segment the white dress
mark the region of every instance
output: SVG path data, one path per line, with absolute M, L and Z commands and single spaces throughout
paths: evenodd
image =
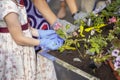
M 35 52 L 34 47 L 26 46 L 21 46 L 16 44 L 12 38 L 10 34 L 11 33 L 4 33 L 0 32 L 0 80 L 56 80 L 56 75 L 54 69 L 53 63 L 45 58 L 39 55 L 37 55 L 37 59 L 36 60 L 36 56 Z M 28 22 L 27 21 L 27 20 L 25 8 L 17 5 L 11 0 L 0 0 L 0 28 L 2 27 L 6 27 L 6 23 L 4 22 L 4 18 L 8 13 L 13 12 L 17 13 L 19 15 L 19 19 L 22 25 Z M 23 34 L 28 37 L 32 37 L 29 29 L 23 31 Z M 36 61 L 37 60 L 39 61 Z

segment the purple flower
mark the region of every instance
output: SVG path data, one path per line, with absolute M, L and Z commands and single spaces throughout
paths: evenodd
M 118 56 L 115 60 L 114 65 L 116 71 L 119 67 L 120 69 L 120 56 Z
M 117 56 L 116 59 L 117 62 L 120 62 L 120 56 Z
M 112 56 L 117 57 L 120 51 L 118 49 L 114 49 L 112 52 Z
M 120 56 L 117 56 L 114 63 L 115 70 L 118 70 L 116 69 L 120 68 Z
M 120 69 L 120 62 L 117 62 L 117 60 L 114 64 L 115 69 L 116 71 L 119 67 Z

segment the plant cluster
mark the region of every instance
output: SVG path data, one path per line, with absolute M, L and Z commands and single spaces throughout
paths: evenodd
M 112 58 L 114 65 L 114 70 L 116 70 L 120 76 L 120 48 L 113 48 L 111 51 Z M 120 42 L 119 41 L 119 43 L 120 43 Z
M 65 44 L 60 48 L 59 49 L 60 52 L 63 52 L 65 50 L 78 50 L 78 51 L 82 57 L 84 54 L 81 53 L 79 49 L 81 48 L 81 44 L 83 44 L 82 48 L 85 49 L 84 52 L 85 53 L 91 55 L 91 57 L 90 57 L 93 61 L 97 63 L 101 63 L 112 58 L 112 59 L 114 63 L 115 70 L 118 70 L 119 74 L 120 72 L 120 2 L 119 0 L 115 0 L 117 1 L 114 1 L 103 10 L 99 13 L 97 14 L 89 13 L 91 14 L 87 17 L 88 21 L 86 22 L 82 20 L 75 21 L 75 24 L 79 25 L 78 35 L 74 37 L 67 37 L 65 41 Z M 89 25 L 86 23 L 90 23 Z M 63 33 L 62 35 L 64 35 Z

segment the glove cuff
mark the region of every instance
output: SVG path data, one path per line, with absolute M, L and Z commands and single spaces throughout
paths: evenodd
M 75 19 L 73 20 L 82 20 L 86 22 L 86 18 L 90 15 L 89 14 L 83 11 L 79 11 L 81 12 L 75 14 L 73 18 Z
M 38 39 L 41 39 L 41 35 L 40 31 L 42 30 L 39 30 L 41 29 L 37 30 L 39 35 L 38 34 Z
M 56 30 L 60 29 L 62 25 L 58 22 L 61 20 L 57 19 L 52 26 L 53 29 Z
M 39 39 L 39 46 L 42 50 L 46 50 L 48 49 L 44 46 L 46 45 L 45 42 L 47 40 L 41 39 Z
M 77 11 L 77 12 L 72 14 L 73 19 L 75 15 L 81 11 Z

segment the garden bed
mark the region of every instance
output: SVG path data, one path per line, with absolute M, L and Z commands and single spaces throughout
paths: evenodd
M 93 65 L 91 59 L 90 61 L 89 55 L 87 55 L 82 59 L 81 60 L 77 51 L 65 51 L 64 53 L 60 53 L 57 51 L 52 51 L 48 53 L 68 63 L 74 66 L 75 67 L 79 68 L 79 69 L 84 71 L 90 74 L 99 78 L 101 79 L 99 80 L 117 80 L 113 74 L 113 73 L 109 65 L 105 63 L 104 63 L 98 68 Z M 77 59 L 79 60 L 74 60 Z
M 80 45 L 78 46 L 81 46 L 76 49 L 78 50 L 66 50 L 62 52 L 58 51 L 50 51 L 49 54 L 56 57 L 61 60 L 62 60 L 67 63 L 81 70 L 86 72 L 87 73 L 96 77 L 101 80 L 118 80 L 114 74 L 113 71 L 109 65 L 107 61 L 107 60 L 101 63 L 103 64 L 99 65 L 95 65 L 94 61 L 93 60 L 92 58 L 91 60 L 91 55 L 85 53 L 86 51 L 84 50 L 86 50 L 84 46 L 84 41 L 79 43 Z M 113 28 L 114 24 L 110 24 L 105 27 L 101 28 L 102 29 L 102 33 L 99 34 L 106 36 L 107 36 L 109 32 L 109 30 L 113 30 Z M 106 46 L 105 50 L 111 46 L 111 43 L 109 43 L 107 47 Z M 89 35 L 89 33 L 84 33 L 87 38 Z M 102 52 L 104 53 L 105 52 L 106 54 L 106 51 Z M 116 37 L 120 37 L 119 35 Z M 73 39 L 74 41 L 74 36 Z
M 113 73 L 113 71 L 109 65 L 107 61 L 107 59 L 104 63 L 103 61 L 102 63 L 99 67 L 99 65 L 97 66 L 95 65 L 93 59 L 91 59 L 91 55 L 86 54 L 85 51 L 84 42 L 82 42 L 81 44 L 80 42 L 79 52 L 77 48 L 77 50 L 66 50 L 62 52 L 58 51 L 50 51 L 49 54 L 54 56 L 60 59 L 61 60 L 62 60 L 71 65 L 80 69 L 81 70 L 85 71 L 85 72 L 98 78 L 101 80 L 117 80 Z M 114 25 L 115 24 L 109 24 L 111 25 L 107 25 L 107 26 L 102 28 L 103 32 L 100 34 L 104 35 L 108 35 L 110 29 L 111 30 L 112 30 Z M 109 47 L 108 45 L 106 48 Z M 86 36 L 88 35 L 87 33 Z
M 120 8 L 120 4 L 119 0 L 115 0 L 117 1 L 114 1 L 97 15 L 91 13 L 87 18 L 88 19 L 87 21 L 79 20 L 75 21 L 74 25 L 75 24 L 79 25 L 79 29 L 77 31 L 78 35 L 73 37 L 74 36 L 70 36 L 66 35 L 64 31 L 60 28 L 56 31 L 57 33 L 60 37 L 65 39 L 64 45 L 60 47 L 58 51 L 50 51 L 49 54 L 50 54 L 69 64 L 73 65 L 73 66 L 78 68 L 94 76 L 95 76 L 101 80 L 120 80 L 120 79 L 116 78 L 117 77 L 113 74 L 115 69 L 119 75 L 120 73 L 120 14 L 119 16 Z M 113 70 L 107 62 L 111 60 L 113 61 L 110 63 L 114 64 Z M 66 25 L 65 28 L 66 30 L 69 29 L 70 25 Z M 96 64 L 97 62 L 97 66 Z M 91 24 L 88 24 L 89 23 Z

